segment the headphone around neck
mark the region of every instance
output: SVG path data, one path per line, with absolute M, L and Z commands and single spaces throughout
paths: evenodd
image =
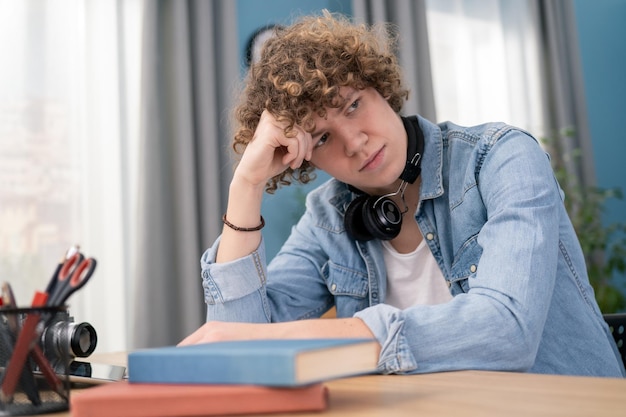
M 404 191 L 408 183 L 414 183 L 421 173 L 421 161 L 424 150 L 424 138 L 416 116 L 410 117 L 401 117 L 408 137 L 407 152 L 407 160 L 405 168 L 400 176 L 402 181 L 399 190 L 388 195 L 378 196 L 370 196 L 352 187 L 349 188 L 361 194 L 349 204 L 344 217 L 344 223 L 347 233 L 353 238 L 360 241 L 367 241 L 375 238 L 383 240 L 391 240 L 399 234 L 401 228 L 403 212 L 390 197 L 400 193 L 404 201 Z

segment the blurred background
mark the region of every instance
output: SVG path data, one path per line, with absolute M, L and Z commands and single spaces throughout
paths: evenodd
M 230 112 L 247 70 L 251 49 L 263 42 L 262 29 L 274 25 L 287 25 L 298 16 L 328 9 L 367 23 L 392 22 L 399 36 L 398 54 L 412 93 L 403 113 L 418 113 L 435 122 L 450 120 L 463 126 L 498 120 L 522 127 L 544 141 L 569 198 L 571 213 L 583 244 L 594 264 L 598 295 L 604 312 L 623 311 L 626 205 L 619 194 L 626 186 L 626 171 L 622 160 L 626 150 L 626 135 L 620 127 L 624 116 L 626 88 L 626 0 L 296 0 L 159 0 L 0 0 L 0 280 L 11 282 L 20 305 L 28 305 L 34 291 L 44 289 L 59 259 L 70 246 L 78 243 L 85 254 L 97 258 L 99 267 L 90 283 L 70 300 L 70 311 L 76 321 L 92 323 L 99 335 L 97 351 L 105 352 L 174 344 L 203 323 L 205 314 L 200 275 L 200 256 L 219 234 L 232 170 Z M 320 172 L 316 180 L 306 186 L 292 185 L 264 198 L 263 211 L 268 258 L 273 257 L 302 212 L 305 193 L 328 178 Z

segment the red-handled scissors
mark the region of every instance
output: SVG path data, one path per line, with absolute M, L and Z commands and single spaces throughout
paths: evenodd
M 97 264 L 96 260 L 92 258 L 85 258 L 79 251 L 68 258 L 53 276 L 46 290 L 48 295 L 47 306 L 62 306 L 69 297 L 72 294 L 86 284 L 93 274 Z

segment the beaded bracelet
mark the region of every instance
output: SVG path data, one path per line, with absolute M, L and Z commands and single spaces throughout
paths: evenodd
M 239 227 L 229 222 L 226 217 L 226 213 L 224 213 L 223 217 L 222 215 L 222 220 L 225 225 L 236 231 L 249 232 L 261 230 L 265 225 L 265 221 L 263 217 L 264 216 L 260 216 L 260 223 L 257 227 L 247 228 Z

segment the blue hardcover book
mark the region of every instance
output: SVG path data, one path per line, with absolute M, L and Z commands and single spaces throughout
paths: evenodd
M 285 339 L 281 340 L 256 340 L 221 342 L 178 347 L 172 346 L 139 350 L 128 354 L 128 378 L 130 383 L 208 384 L 248 384 L 270 386 L 301 386 L 332 379 L 375 372 L 377 368 L 379 346 L 375 339 Z

